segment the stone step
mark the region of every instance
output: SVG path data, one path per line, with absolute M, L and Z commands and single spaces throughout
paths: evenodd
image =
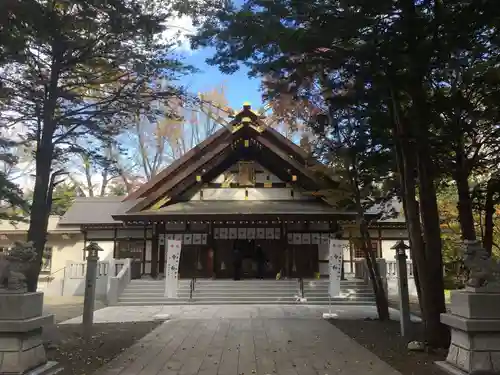
M 215 305 L 219 304 L 297 304 L 297 303 L 318 305 L 338 304 L 361 305 L 374 305 L 373 290 L 361 280 L 347 280 L 341 282 L 342 297 L 328 298 L 328 290 L 329 284 L 328 280 L 304 280 L 304 300 L 300 301 L 300 284 L 297 279 L 279 280 L 268 280 L 248 279 L 236 281 L 228 279 L 213 280 L 209 279 L 196 279 L 195 288 L 191 295 L 191 279 L 185 279 L 179 280 L 178 299 L 169 299 L 164 296 L 165 288 L 165 280 L 147 280 L 143 279 L 131 281 L 119 298 L 119 305 L 134 305 L 191 304 Z
M 193 293 L 193 297 L 214 298 L 230 298 L 242 296 L 251 297 L 274 297 L 289 296 L 293 297 L 299 294 L 297 292 L 293 293 L 270 292 L 252 293 L 245 293 L 223 292 L 211 292 L 199 293 Z M 120 297 L 148 297 L 163 296 L 165 292 L 142 293 L 140 294 L 132 293 L 125 291 Z M 183 296 L 181 295 L 189 296 L 189 292 L 178 292 L 178 296 Z
M 328 302 L 330 301 L 308 301 L 303 303 L 299 302 L 294 302 L 294 303 L 286 301 L 281 302 L 271 301 L 261 301 L 257 302 L 251 301 L 241 301 L 235 300 L 230 302 L 214 300 L 210 301 L 202 301 L 192 300 L 194 301 L 175 299 L 165 299 L 159 300 L 148 301 L 146 304 L 144 301 L 119 301 L 116 305 L 127 306 L 145 306 L 168 305 L 309 305 L 317 305 L 326 306 L 330 305 L 343 306 L 341 305 L 371 306 L 376 305 L 374 301 L 352 301 L 346 300 L 334 301 Z

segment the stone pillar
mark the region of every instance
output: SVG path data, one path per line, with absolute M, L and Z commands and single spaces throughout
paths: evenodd
M 84 249 L 88 252 L 87 259 L 86 276 L 83 311 L 82 322 L 84 336 L 86 340 L 90 339 L 92 334 L 93 318 L 95 303 L 95 291 L 97 279 L 97 270 L 99 257 L 98 252 L 103 250 L 96 242 L 92 242 Z M 108 277 L 112 277 L 109 274 Z
M 395 255 L 397 272 L 398 289 L 400 312 L 400 317 L 401 337 L 407 337 L 411 336 L 411 322 L 409 298 L 407 266 L 407 261 L 406 250 L 410 249 L 401 239 L 392 247 L 390 248 L 396 251 Z M 384 276 L 387 277 L 387 269 Z
M 500 374 L 500 289 L 483 287 L 477 289 L 469 287 L 465 290 L 453 291 L 451 295 L 451 313 L 441 314 L 441 322 L 449 326 L 451 330 L 451 343 L 446 361 L 437 362 L 437 365 L 450 374 Z
M 54 323 L 53 315 L 42 316 L 43 300 L 43 292 L 28 293 L 5 291 L 0 290 L 0 374 L 13 375 L 32 374 L 55 374 L 63 369 L 54 362 L 47 362 L 46 354 L 41 336 L 43 327 Z

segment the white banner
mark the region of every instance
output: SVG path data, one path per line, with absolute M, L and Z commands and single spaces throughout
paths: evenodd
M 345 247 L 349 248 L 349 241 L 343 240 L 330 239 L 329 244 L 329 255 L 328 259 L 329 261 L 329 293 L 330 297 L 336 297 L 340 295 L 341 271 L 342 270 L 343 252 Z
M 177 298 L 178 282 L 178 276 L 180 256 L 181 254 L 182 242 L 178 240 L 167 240 L 166 254 L 165 277 L 165 297 L 170 298 Z

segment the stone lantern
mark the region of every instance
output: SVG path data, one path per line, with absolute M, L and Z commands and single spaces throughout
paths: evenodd
M 390 248 L 396 251 L 395 255 L 397 274 L 400 313 L 401 337 L 409 337 L 411 334 L 411 321 L 409 299 L 408 283 L 407 264 L 407 258 L 406 251 L 411 248 L 405 244 L 403 240 L 399 240 L 395 245 Z

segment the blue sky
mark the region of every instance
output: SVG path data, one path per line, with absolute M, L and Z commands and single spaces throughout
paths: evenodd
M 245 101 L 249 101 L 253 108 L 259 108 L 262 104 L 261 95 L 259 91 L 260 80 L 256 79 L 250 79 L 247 75 L 248 70 L 243 66 L 238 72 L 231 75 L 227 75 L 220 72 L 217 66 L 210 66 L 204 61 L 213 54 L 213 49 L 205 48 L 207 49 L 193 50 L 190 54 L 185 57 L 185 62 L 194 66 L 200 70 L 199 73 L 185 77 L 180 81 L 192 92 L 207 91 L 223 84 L 225 86 L 227 98 L 232 109 L 239 109 Z

